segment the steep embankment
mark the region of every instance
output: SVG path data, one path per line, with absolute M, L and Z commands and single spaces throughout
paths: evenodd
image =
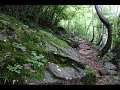
M 29 27 L 23 24 L 12 17 L 5 15 L 0 13 L 0 84 L 25 84 L 29 85 L 52 84 L 74 85 L 79 84 L 77 85 L 86 84 L 95 84 L 95 75 L 91 68 L 90 68 L 85 64 L 83 59 L 81 59 L 77 52 L 72 48 L 64 41 L 59 39 L 53 35 L 49 33 L 42 30 L 42 29 L 38 31 L 30 29 Z

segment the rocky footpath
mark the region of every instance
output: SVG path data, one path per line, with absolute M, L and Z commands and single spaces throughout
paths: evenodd
M 119 72 L 120 72 L 115 65 L 110 62 L 107 62 L 106 59 L 104 63 L 102 60 L 103 59 L 98 58 L 97 55 L 97 49 L 93 46 L 92 46 L 90 42 L 83 40 L 82 41 L 81 39 L 80 44 L 78 51 L 81 57 L 86 63 L 88 65 L 95 71 L 96 79 L 96 85 L 119 85 L 120 83 L 120 76 Z

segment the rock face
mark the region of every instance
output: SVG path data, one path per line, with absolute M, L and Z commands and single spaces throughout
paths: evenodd
M 84 60 L 80 58 L 77 52 L 78 51 L 76 51 L 72 48 L 71 47 L 67 48 L 62 47 L 57 45 L 53 43 L 44 42 L 47 44 L 45 44 L 46 48 L 46 51 L 53 52 L 55 53 L 53 54 L 57 57 L 65 58 L 69 61 L 73 63 L 77 63 L 79 65 L 83 68 L 84 68 L 85 64 Z
M 7 36 L 6 36 L 1 33 L 0 34 L 0 41 L 3 41 L 7 39 Z
M 84 60 L 79 57 L 81 56 L 79 56 L 77 51 L 71 47 L 64 47 L 61 45 L 54 43 L 50 41 L 42 40 L 44 41 L 39 42 L 40 45 L 44 45 L 44 52 L 46 52 L 48 56 L 49 54 L 54 56 L 56 59 L 57 57 L 59 62 L 62 58 L 63 59 L 71 64 L 71 67 L 60 67 L 56 64 L 51 62 L 47 65 L 45 70 L 47 71 L 43 71 L 45 77 L 41 80 L 31 79 L 25 79 L 24 84 L 31 85 L 82 85 L 84 83 L 85 85 L 84 81 L 87 77 L 85 77 L 86 75 L 84 71 L 85 69 L 86 64 L 85 64 Z M 96 78 L 94 77 L 90 76 L 93 78 Z M 89 79 L 89 74 L 88 76 Z
M 80 43 L 78 38 L 74 36 L 72 36 L 72 37 L 67 40 L 66 40 L 69 45 L 73 48 L 77 48 L 78 47 Z
M 116 75 L 117 73 L 116 69 L 117 69 L 115 65 L 109 62 L 105 62 L 103 67 L 101 68 L 99 72 L 100 72 L 101 75 Z
M 84 71 L 82 70 L 78 72 L 73 68 L 67 67 L 63 68 L 59 67 L 53 63 L 52 63 L 50 64 L 49 64 L 47 68 L 51 74 L 53 74 L 55 77 L 60 78 L 66 80 L 71 80 L 72 78 L 81 77 L 85 76 L 84 75 Z M 80 76 L 80 75 L 81 75 L 82 76 Z
M 104 65 L 104 66 L 106 69 L 115 70 L 117 69 L 115 65 L 109 62 L 105 62 Z
M 81 79 L 82 78 L 86 75 L 85 74 L 84 70 L 81 69 L 77 70 L 72 67 L 63 67 L 65 68 L 61 67 L 60 67 L 53 63 L 49 63 L 47 67 L 47 71 L 44 72 L 45 78 L 42 80 L 35 80 L 31 79 L 31 80 L 29 79 L 25 80 L 25 84 L 32 85 L 80 85 L 82 84 Z
M 21 41 L 17 35 L 15 34 L 11 34 L 13 35 L 9 36 L 10 39 L 14 41 L 20 43 L 18 42 L 22 42 Z
M 45 46 L 45 52 L 53 54 L 55 57 L 60 58 L 64 58 L 62 59 L 66 60 L 71 63 L 71 67 L 60 67 L 56 64 L 52 63 L 50 63 L 46 66 L 46 70 L 48 71 L 44 71 L 44 75 L 46 77 L 42 80 L 28 79 L 25 80 L 25 84 L 30 85 L 79 85 L 83 84 L 81 80 L 81 78 L 85 77 L 85 74 L 84 69 L 86 64 L 85 64 L 84 60 L 79 57 L 78 53 L 74 49 L 70 47 L 66 48 L 56 44 L 49 41 L 50 42 L 43 41 L 45 42 L 40 42 L 41 46 L 43 43 Z M 75 67 L 72 66 L 72 64 L 74 65 Z M 77 64 L 79 67 L 76 66 Z M 61 59 L 57 59 L 59 60 Z

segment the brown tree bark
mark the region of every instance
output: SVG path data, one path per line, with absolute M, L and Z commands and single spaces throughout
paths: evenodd
M 99 53 L 98 56 L 102 57 L 107 53 L 111 46 L 112 40 L 112 25 L 102 14 L 98 6 L 99 5 L 95 5 L 95 8 L 98 16 L 101 21 L 107 28 L 108 36 L 107 41 L 105 45 Z

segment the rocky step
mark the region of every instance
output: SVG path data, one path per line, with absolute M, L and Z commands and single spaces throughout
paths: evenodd
M 113 64 L 109 62 L 105 62 L 103 66 L 99 71 L 100 75 L 117 75 L 117 70 L 116 72 L 117 67 Z
M 76 69 L 72 67 L 60 67 L 57 65 L 53 63 L 49 63 L 47 67 L 47 71 L 44 72 L 45 78 L 42 80 L 28 79 L 27 78 L 24 82 L 25 85 L 82 85 L 83 83 L 81 81 L 82 78 L 85 77 L 86 74 L 85 74 L 84 70 L 83 70 L 79 68 Z

